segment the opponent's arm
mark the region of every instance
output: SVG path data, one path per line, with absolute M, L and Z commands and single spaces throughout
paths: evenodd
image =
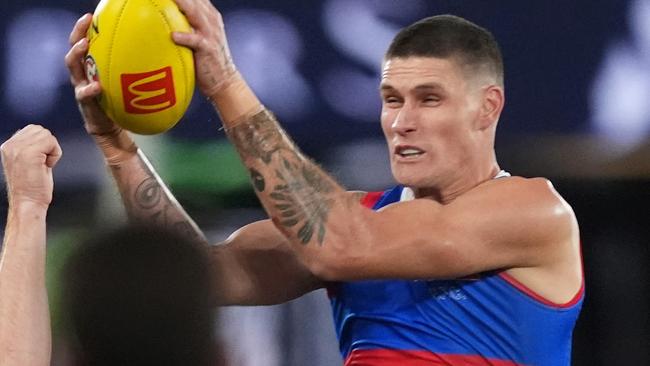
M 177 43 L 193 48 L 199 75 L 206 75 L 199 84 L 203 93 L 214 102 L 230 138 L 250 173 L 257 195 L 276 226 L 291 243 L 294 250 L 310 271 L 325 280 L 348 280 L 370 278 L 435 278 L 456 277 L 494 269 L 521 267 L 542 267 L 567 260 L 574 261 L 576 255 L 566 255 L 568 250 L 558 251 L 556 246 L 571 248 L 570 253 L 576 254 L 577 226 L 571 209 L 546 182 L 537 180 L 526 181 L 514 178 L 493 183 L 485 183 L 446 206 L 425 198 L 394 205 L 380 212 L 372 212 L 345 194 L 345 190 L 299 151 L 279 125 L 274 116 L 263 108 L 257 98 L 235 69 L 230 56 L 220 15 L 207 0 L 176 0 L 195 30 L 193 34 L 173 34 Z
M 52 178 L 52 169 L 63 154 L 56 140 L 49 131 L 39 126 L 29 125 L 19 131 L 0 147 L 9 201 L 8 214 L 0 260 L 0 366 L 37 365 L 50 365 L 51 335 L 48 302 L 45 284 L 46 214 L 52 198 L 53 183 Z

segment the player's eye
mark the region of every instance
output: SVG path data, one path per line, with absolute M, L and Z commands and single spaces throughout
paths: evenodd
M 389 104 L 393 105 L 401 102 L 400 98 L 393 96 L 384 96 L 383 99 L 385 104 Z
M 440 98 L 434 95 L 429 95 L 424 98 L 425 103 L 426 102 L 439 102 L 440 100 Z

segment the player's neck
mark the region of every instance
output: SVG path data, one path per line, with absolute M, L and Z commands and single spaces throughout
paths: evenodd
M 414 192 L 415 198 L 430 198 L 442 204 L 448 204 L 458 197 L 481 184 L 494 178 L 501 170 L 495 159 L 489 164 L 485 164 L 480 167 L 470 169 L 466 168 L 462 170 L 461 174 L 448 182 L 443 183 L 438 186 L 428 187 L 412 188 Z

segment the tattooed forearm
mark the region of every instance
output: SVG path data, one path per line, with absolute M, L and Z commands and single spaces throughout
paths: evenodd
M 162 193 L 161 188 L 156 179 L 152 177 L 148 177 L 143 181 L 139 184 L 135 192 L 134 202 L 141 208 L 144 209 L 150 209 L 154 207 L 159 204 L 162 197 Z
M 281 218 L 279 222 L 282 226 L 291 227 L 300 224 L 298 231 L 298 237 L 303 244 L 309 243 L 315 231 L 317 231 L 317 243 L 323 243 L 328 215 L 334 201 L 331 194 L 334 186 L 317 167 L 310 163 L 306 164 L 293 163 L 282 157 L 282 164 L 274 172 L 280 183 L 275 186 L 270 196 L 275 201 L 274 208 L 278 210 Z
M 139 151 L 137 155 L 132 160 L 111 168 L 121 194 L 130 220 L 136 222 L 174 228 L 194 239 L 205 240 L 201 231 L 183 209 L 158 176 L 143 154 Z
M 320 245 L 324 244 L 329 216 L 337 196 L 344 192 L 334 181 L 315 164 L 304 157 L 284 133 L 271 113 L 264 110 L 244 121 L 240 121 L 228 130 L 228 135 L 237 148 L 250 173 L 254 187 L 269 215 L 278 227 L 288 236 L 297 238 L 299 242 L 306 245 L 314 241 Z
M 282 149 L 287 149 L 291 151 L 292 145 L 289 140 L 285 137 L 271 113 L 265 110 L 244 121 L 237 122 L 235 126 L 227 130 L 228 134 L 230 138 L 238 149 L 245 162 L 249 159 L 260 159 L 266 165 L 270 164 L 273 155 Z

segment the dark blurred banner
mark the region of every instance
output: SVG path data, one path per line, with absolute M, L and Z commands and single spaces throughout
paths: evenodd
M 647 137 L 650 129 L 650 34 L 650 5 L 647 0 L 565 1 L 485 1 L 365 0 L 287 1 L 225 0 L 215 2 L 224 15 L 234 57 L 241 70 L 267 105 L 277 113 L 298 140 L 316 144 L 330 143 L 331 138 L 349 140 L 378 134 L 377 122 L 380 105 L 377 91 L 382 55 L 391 38 L 399 28 L 428 15 L 451 13 L 465 17 L 491 30 L 501 45 L 505 59 L 508 102 L 501 122 L 501 134 L 602 134 L 627 144 L 635 144 Z M 62 60 L 67 48 L 67 35 L 77 17 L 95 7 L 96 1 L 67 0 L 63 1 L 13 0 L 3 6 L 0 66 L 0 105 L 3 117 L 0 133 L 10 133 L 28 121 L 42 121 L 58 133 L 78 130 L 78 117 Z M 198 95 L 184 121 L 172 131 L 175 136 L 198 138 L 213 137 L 216 121 L 208 105 Z

